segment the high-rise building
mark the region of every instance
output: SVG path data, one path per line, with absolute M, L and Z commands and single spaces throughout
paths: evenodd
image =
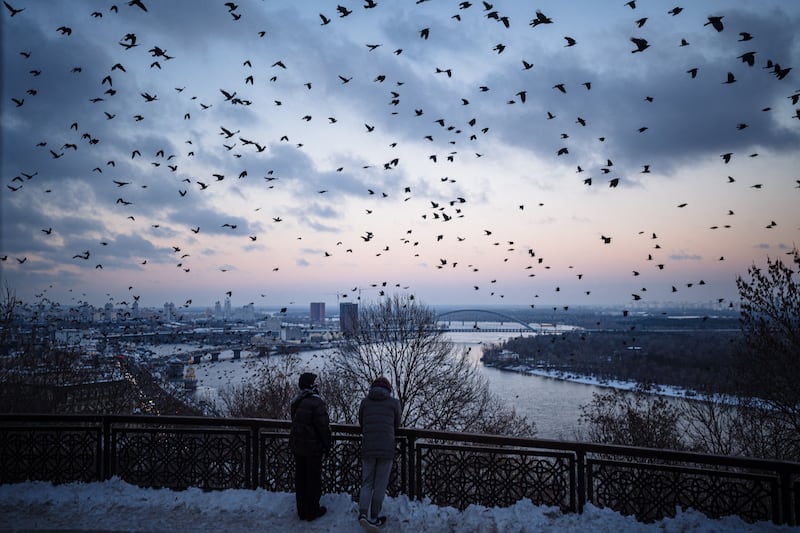
M 215 302 L 214 313 L 214 319 L 217 320 L 222 320 L 223 317 L 222 312 L 222 308 L 220 303 L 218 300 Z
M 164 304 L 164 321 L 171 321 L 175 319 L 175 306 L 173 302 L 168 302 Z
M 325 322 L 325 302 L 310 302 L 310 320 L 312 324 L 321 324 Z
M 224 305 L 224 310 L 223 317 L 225 320 L 229 320 L 232 318 L 231 305 L 230 297 L 226 297 Z
M 339 306 L 339 313 L 340 331 L 345 335 L 350 335 L 356 332 L 358 328 L 358 304 L 349 302 L 342 302 Z
M 82 321 L 89 322 L 93 321 L 94 312 L 94 308 L 88 304 L 84 303 L 80 305 L 80 317 Z

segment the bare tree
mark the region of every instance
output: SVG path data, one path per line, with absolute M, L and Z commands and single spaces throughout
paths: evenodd
M 436 313 L 410 295 L 396 295 L 381 299 L 378 303 L 364 305 L 359 310 L 356 323 L 343 346 L 334 354 L 325 367 L 323 387 L 331 409 L 332 417 L 346 423 L 356 423 L 359 400 L 366 394 L 372 381 L 379 376 L 386 376 L 391 382 L 401 404 L 401 424 L 407 427 L 509 434 L 530 436 L 535 433 L 534 424 L 518 414 L 490 392 L 488 383 L 466 351 L 459 351 L 453 342 L 437 326 Z
M 604 393 L 594 393 L 592 402 L 581 407 L 581 421 L 587 424 L 588 439 L 593 442 L 665 449 L 685 449 L 686 445 L 680 425 L 680 409 L 667 399 L 648 390 L 645 385 L 634 391 L 627 391 L 612 389 Z
M 722 455 L 743 455 L 743 448 L 737 436 L 737 429 L 740 425 L 739 410 L 735 398 L 729 396 L 725 397 L 718 395 L 709 395 L 704 397 L 680 402 L 680 407 L 687 437 L 693 449 L 698 452 Z
M 219 395 L 227 415 L 235 417 L 254 417 L 278 419 L 290 419 L 289 406 L 290 400 L 297 392 L 297 379 L 299 375 L 299 360 L 294 354 L 266 358 L 258 369 L 254 380 L 236 385 L 229 385 L 219 390 Z
M 79 353 L 74 349 L 53 346 L 45 329 L 40 326 L 37 320 L 29 320 L 27 325 L 19 315 L 27 310 L 23 302 L 17 299 L 14 291 L 6 287 L 0 302 L 0 315 L 2 331 L 0 335 L 3 356 L 0 360 L 0 382 L 2 386 L 0 393 L 0 412 L 53 412 L 64 409 L 63 392 L 67 388 L 86 383 L 88 379 L 89 367 L 82 362 Z
M 16 298 L 16 293 L 6 285 L 3 290 L 2 298 L 0 296 L 0 356 L 5 356 L 9 354 L 11 350 L 11 345 L 10 343 L 15 309 L 21 304 Z
M 761 420 L 761 431 L 772 429 L 775 434 L 764 438 L 765 442 L 775 444 L 768 447 L 775 458 L 784 458 L 796 460 L 800 457 L 800 343 L 800 251 L 796 247 L 790 252 L 791 262 L 785 263 L 779 259 L 773 260 L 768 258 L 766 270 L 754 264 L 748 270 L 749 280 L 739 276 L 736 281 L 741 301 L 741 328 L 746 339 L 747 351 L 737 360 L 738 384 L 743 396 L 752 399 L 746 407 L 749 414 Z

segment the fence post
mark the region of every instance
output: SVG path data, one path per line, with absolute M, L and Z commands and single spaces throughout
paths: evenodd
M 417 498 L 417 484 L 416 453 L 416 439 L 412 434 L 407 437 L 407 444 L 406 448 L 408 471 L 408 487 L 407 487 L 409 499 L 413 500 Z
M 260 451 L 261 448 L 260 443 L 260 426 L 255 424 L 251 426 L 251 439 L 252 443 L 251 448 L 251 456 L 250 460 L 251 468 L 252 469 L 249 481 L 251 485 L 250 488 L 258 488 L 261 470 Z
M 584 506 L 586 502 L 586 472 L 585 451 L 580 447 L 576 452 L 576 456 L 575 467 L 577 471 L 577 513 L 583 513 Z
M 776 523 L 792 525 L 796 524 L 797 517 L 793 515 L 793 510 L 791 502 L 792 483 L 791 482 L 791 472 L 784 468 L 781 468 L 779 472 L 780 486 L 780 513 L 772 520 Z
M 101 480 L 107 480 L 111 478 L 111 458 L 112 454 L 111 447 L 111 422 L 109 416 L 102 416 L 101 421 L 102 459 L 102 469 Z

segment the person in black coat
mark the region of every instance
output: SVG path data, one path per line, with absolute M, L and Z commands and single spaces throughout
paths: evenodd
M 370 526 L 382 526 L 386 521 L 386 517 L 380 514 L 388 485 L 395 452 L 395 433 L 400 424 L 401 409 L 399 400 L 392 396 L 392 386 L 386 377 L 380 377 L 374 380 L 366 397 L 361 402 L 359 412 L 359 423 L 362 435 L 361 457 L 362 461 L 362 481 L 359 500 L 359 523 L 366 528 Z
M 321 493 L 321 480 L 322 458 L 331 448 L 331 435 L 327 405 L 318 392 L 315 373 L 306 372 L 301 375 L 298 383 L 300 391 L 291 401 L 290 408 L 292 423 L 289 440 L 289 446 L 295 458 L 295 485 L 297 512 L 300 519 L 311 521 L 324 515 L 327 509 L 319 504 Z

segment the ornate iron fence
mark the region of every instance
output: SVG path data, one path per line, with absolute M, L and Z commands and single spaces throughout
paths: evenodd
M 749 521 L 768 520 L 796 525 L 800 516 L 800 463 L 793 463 L 608 445 L 433 431 L 404 428 L 398 432 L 396 457 L 389 488 L 390 495 L 406 494 L 415 499 L 428 498 L 434 504 L 462 509 L 469 505 L 508 506 L 525 497 L 540 505 L 558 506 L 565 512 L 582 512 L 586 503 L 607 507 L 647 522 L 674 515 L 678 508 L 694 508 L 713 518 L 735 514 Z M 179 489 L 198 487 L 208 490 L 261 487 L 273 491 L 293 491 L 293 459 L 288 448 L 289 421 L 192 417 L 85 415 L 0 415 L 0 485 L 38 479 L 56 483 L 100 481 L 115 476 L 139 486 Z M 356 426 L 333 425 L 334 449 L 325 459 L 323 485 L 326 493 L 348 493 L 356 497 L 360 487 L 360 437 Z

